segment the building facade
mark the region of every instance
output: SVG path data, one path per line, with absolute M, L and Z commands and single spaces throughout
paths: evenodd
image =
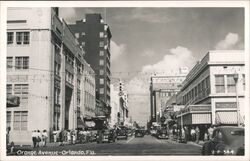
M 58 8 L 8 8 L 7 17 L 7 95 L 14 95 L 20 97 L 20 106 L 11 108 L 7 107 L 7 124 L 10 128 L 10 140 L 16 143 L 31 142 L 31 134 L 33 130 L 48 130 L 50 139 L 53 131 L 65 129 L 74 129 L 78 127 L 78 119 L 81 113 L 81 104 L 83 104 L 83 95 L 84 79 L 83 71 L 84 69 L 84 54 L 79 46 L 79 44 L 70 30 L 65 21 L 58 18 Z
M 109 119 L 111 110 L 110 101 L 110 46 L 110 40 L 112 36 L 108 25 L 104 23 L 104 21 L 100 14 L 86 14 L 86 18 L 80 21 L 76 21 L 76 23 L 70 25 L 71 30 L 73 31 L 80 44 L 84 49 L 86 62 L 87 61 L 94 70 L 96 74 L 96 95 L 99 106 L 96 107 L 103 109 L 98 109 L 97 116 L 105 116 Z
M 244 112 L 245 74 L 244 51 L 238 50 L 232 51 L 229 50 L 225 51 L 209 51 L 202 60 L 197 63 L 189 73 L 183 84 L 182 90 L 178 93 L 179 97 L 178 104 L 181 104 L 185 106 L 180 112 L 178 116 L 178 120 L 179 124 L 188 125 L 208 124 L 209 125 L 233 125 L 245 122 L 244 121 L 245 114 Z
M 173 75 L 159 76 L 153 76 L 151 77 L 150 88 L 150 93 L 151 117 L 151 121 L 149 122 L 159 122 L 160 120 L 159 118 L 163 115 L 164 111 L 166 108 L 166 104 L 168 100 L 169 99 L 178 92 L 180 91 L 182 82 L 185 80 L 187 72 L 188 69 L 183 67 L 184 68 L 180 68 L 180 71 L 177 73 Z
M 111 110 L 110 125 L 113 126 L 118 124 L 119 120 L 118 121 L 119 109 L 119 104 L 120 106 L 119 97 L 119 90 L 117 88 L 116 89 L 112 83 L 111 86 L 111 105 L 112 109 Z

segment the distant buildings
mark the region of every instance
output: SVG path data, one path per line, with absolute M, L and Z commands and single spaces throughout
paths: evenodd
M 150 122 L 160 122 L 160 117 L 163 116 L 164 111 L 166 108 L 166 103 L 172 96 L 176 94 L 180 91 L 182 82 L 183 82 L 186 77 L 186 76 L 188 69 L 183 67 L 184 68 L 180 68 L 180 71 L 175 74 L 162 76 L 153 76 L 151 77 L 150 88 L 150 95 L 151 115 Z
M 86 14 L 86 18 L 80 21 L 76 21 L 76 24 L 69 25 L 71 29 L 74 33 L 81 46 L 85 53 L 85 59 L 91 66 L 94 70 L 96 74 L 96 86 L 97 108 L 97 116 L 104 116 L 108 118 L 110 117 L 111 108 L 110 103 L 110 40 L 112 36 L 108 25 L 104 23 L 104 21 L 100 14 Z
M 232 51 L 228 50 L 226 51 L 210 51 L 206 54 L 202 60 L 197 63 L 189 73 L 186 78 L 182 85 L 182 89 L 178 94 L 177 104 L 186 106 L 179 112 L 178 119 L 178 124 L 187 126 L 202 125 L 235 125 L 243 123 L 245 115 L 244 109 L 245 77 L 245 73 L 244 52 L 240 50 L 234 50 Z
M 31 142 L 31 132 L 34 130 L 47 130 L 50 138 L 53 131 L 65 129 L 74 129 L 83 126 L 83 118 L 94 116 L 95 100 L 95 92 L 94 73 L 90 66 L 85 62 L 83 48 L 80 48 L 78 41 L 71 32 L 65 21 L 58 18 L 58 8 L 8 8 L 7 23 L 7 95 L 10 96 L 12 95 L 20 97 L 20 105 L 17 107 L 7 107 L 6 114 L 7 118 L 6 122 L 8 127 L 10 127 L 10 141 L 17 143 L 24 143 Z

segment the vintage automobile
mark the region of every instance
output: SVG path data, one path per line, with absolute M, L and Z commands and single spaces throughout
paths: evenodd
M 117 141 L 116 140 L 116 133 L 114 129 L 106 129 L 102 131 L 97 134 L 97 143 L 102 143 L 106 142 L 108 143 Z
M 140 129 L 136 129 L 135 132 L 135 137 L 144 137 L 144 131 Z
M 158 129 L 156 133 L 156 137 L 159 139 L 168 139 L 169 137 L 166 129 L 162 128 L 160 129 Z
M 117 139 L 126 139 L 127 141 L 128 136 L 127 132 L 127 128 L 124 126 L 118 126 L 117 130 L 116 131 L 117 135 Z
M 205 142 L 202 148 L 202 155 L 244 155 L 245 148 L 244 145 L 244 136 L 245 136 L 244 132 L 244 128 L 240 127 L 230 126 L 221 126 L 216 128 L 215 128 L 213 132 L 212 139 L 209 141 Z

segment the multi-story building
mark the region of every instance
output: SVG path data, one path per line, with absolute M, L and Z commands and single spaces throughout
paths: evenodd
M 7 17 L 7 95 L 14 95 L 20 97 L 20 105 L 17 107 L 7 107 L 7 125 L 11 128 L 10 135 L 10 140 L 16 143 L 27 142 L 31 142 L 31 132 L 34 130 L 47 130 L 51 136 L 53 131 L 64 129 L 73 129 L 78 127 L 78 122 L 77 120 L 80 116 L 81 111 L 80 107 L 83 102 L 81 92 L 83 86 L 84 54 L 77 41 L 64 20 L 58 18 L 58 8 L 8 8 Z
M 164 111 L 166 107 L 166 103 L 171 96 L 175 95 L 179 90 L 180 92 L 181 85 L 185 78 L 188 70 L 186 67 L 181 67 L 178 73 L 175 73 L 171 75 L 157 76 L 153 76 L 151 77 L 150 88 L 150 95 L 151 115 L 151 121 L 149 122 L 157 122 L 161 121 L 158 119 L 163 115 L 163 111 Z
M 179 104 L 186 106 L 180 112 L 178 116 L 178 120 L 179 124 L 186 125 L 212 125 L 210 124 L 216 125 L 220 124 L 229 125 L 233 125 L 243 123 L 245 115 L 244 110 L 245 74 L 244 51 L 238 50 L 229 50 L 225 51 L 210 51 L 206 54 L 202 60 L 197 63 L 189 73 L 187 77 L 183 83 L 180 93 L 178 93 L 179 99 L 175 101 Z
M 111 126 L 116 125 L 117 125 L 119 120 L 118 121 L 119 105 L 119 90 L 117 88 L 116 89 L 112 83 L 111 86 L 111 104 L 112 110 L 111 108 L 110 124 Z
M 99 106 L 98 107 L 103 108 L 98 110 L 97 116 L 105 115 L 108 119 L 110 114 L 111 109 L 110 102 L 110 45 L 110 40 L 112 36 L 108 25 L 104 23 L 104 21 L 100 14 L 86 14 L 86 18 L 80 21 L 75 21 L 77 23 L 69 25 L 72 30 L 77 38 L 79 42 L 84 48 L 86 61 L 91 65 L 94 70 L 96 74 L 96 95 L 98 102 Z
M 94 71 L 88 63 L 84 60 L 83 64 L 84 66 L 84 84 L 83 91 L 84 89 L 84 94 L 82 94 L 84 98 L 84 105 L 81 106 L 82 118 L 85 119 L 90 119 L 94 117 L 95 117 L 96 111 L 96 99 L 95 94 L 96 96 L 95 87 L 95 73 Z

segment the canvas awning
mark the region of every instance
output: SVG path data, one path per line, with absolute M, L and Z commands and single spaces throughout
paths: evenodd
M 221 111 L 223 112 L 218 111 L 216 112 L 216 116 L 215 120 L 216 124 L 237 124 L 237 111 Z M 241 117 L 240 117 L 239 121 L 241 122 L 239 123 L 243 123 L 243 121 Z

